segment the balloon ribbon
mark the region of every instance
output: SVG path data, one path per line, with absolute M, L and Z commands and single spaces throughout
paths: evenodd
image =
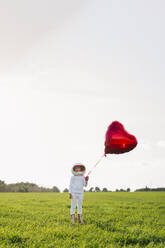
M 104 153 L 101 157 L 96 163 L 93 167 L 88 173 L 87 176 L 89 176 L 93 170 L 101 161 L 105 155 Z

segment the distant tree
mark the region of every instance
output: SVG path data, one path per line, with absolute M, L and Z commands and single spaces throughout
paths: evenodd
M 94 189 L 92 186 L 89 190 L 89 192 L 93 192 L 93 188 Z
M 28 192 L 28 187 L 26 185 L 20 184 L 18 188 L 18 192 Z
M 0 192 L 2 192 L 6 191 L 6 186 L 5 182 L 0 180 Z
M 53 186 L 55 187 L 52 187 L 52 192 L 60 192 L 60 191 L 57 186 Z
M 119 192 L 119 190 L 117 189 L 114 191 Z
M 108 192 L 107 188 L 103 188 L 102 191 L 103 192 Z
M 95 192 L 100 192 L 101 191 L 99 187 L 95 187 Z
M 150 191 L 150 187 L 149 189 L 146 185 L 145 190 L 146 191 Z
M 64 192 L 68 192 L 70 191 L 66 188 L 62 191 Z
M 128 189 L 125 191 L 130 192 L 130 188 L 126 188 Z
M 121 192 L 125 192 L 125 190 L 121 188 L 119 191 Z

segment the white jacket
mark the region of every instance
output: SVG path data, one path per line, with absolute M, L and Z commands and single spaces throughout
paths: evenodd
M 83 193 L 84 190 L 83 189 L 84 185 L 86 188 L 87 184 L 87 181 L 86 181 L 84 176 L 82 175 L 78 175 L 76 176 L 72 176 L 70 180 L 69 191 L 69 193 L 73 194 L 76 193 Z

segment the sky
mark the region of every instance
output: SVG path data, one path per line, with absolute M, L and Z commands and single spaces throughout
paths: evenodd
M 165 187 L 164 177 L 165 171 L 165 99 L 164 95 L 165 89 L 165 34 L 164 29 L 165 17 L 164 12 L 165 4 L 164 0 L 141 0 L 137 1 L 127 0 L 86 0 L 82 1 L 78 0 L 51 0 L 47 1 L 41 0 L 19 0 L 15 1 L 9 0 L 4 1 L 0 0 L 0 28 L 1 32 L 0 47 L 0 137 L 0 162 L 1 168 L 0 179 L 8 183 L 27 181 L 46 187 L 58 186 L 62 190 L 68 187 L 71 175 L 71 169 L 74 163 L 80 162 L 85 164 L 88 172 L 103 154 L 105 133 L 109 124 L 115 120 L 122 122 L 127 130 L 136 136 L 138 141 L 138 147 L 129 153 L 118 155 L 108 155 L 90 175 L 88 188 L 97 186 L 101 188 L 106 187 L 110 190 L 130 187 L 132 191 L 145 186 L 154 187 Z

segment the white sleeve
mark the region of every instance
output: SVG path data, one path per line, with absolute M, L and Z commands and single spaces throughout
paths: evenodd
M 72 189 L 73 181 L 73 177 L 71 177 L 70 182 L 69 189 L 69 193 L 72 193 Z

